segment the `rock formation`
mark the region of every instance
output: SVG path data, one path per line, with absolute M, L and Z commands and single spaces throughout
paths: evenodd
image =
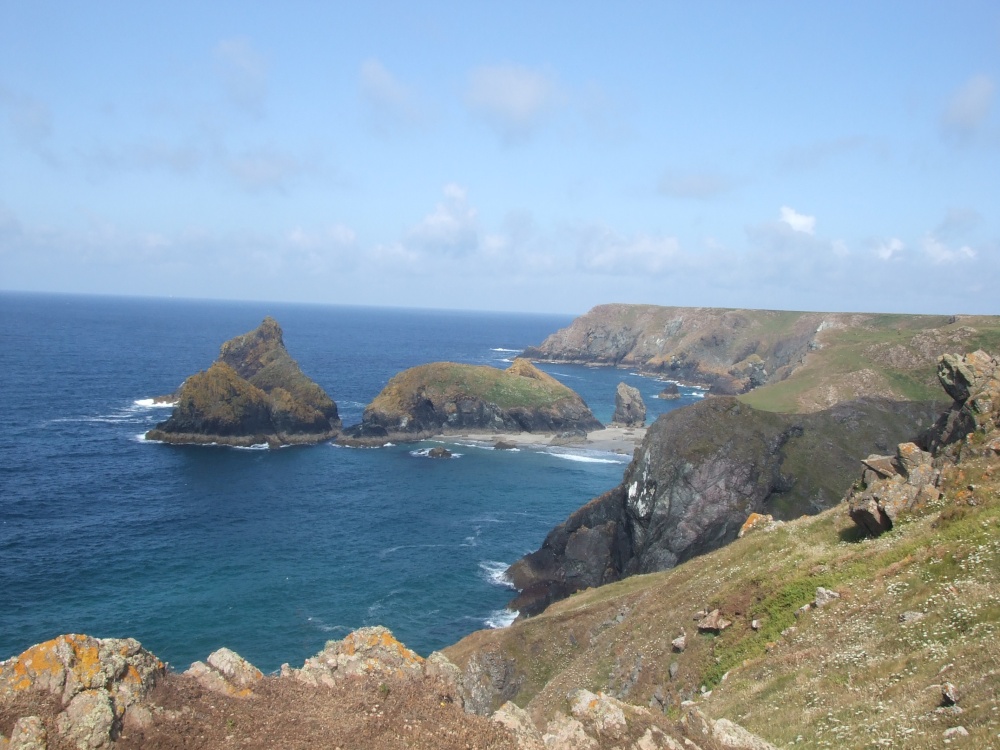
M 681 396 L 678 385 L 675 383 L 669 383 L 657 396 L 657 398 L 668 400 L 675 400 L 680 398 Z
M 213 443 L 244 446 L 259 444 L 279 445 L 320 442 L 335 437 L 341 425 L 336 404 L 317 384 L 304 375 L 285 349 L 281 327 L 268 316 L 257 329 L 222 344 L 219 359 L 207 370 L 189 377 L 172 399 L 176 404 L 170 418 L 146 434 L 147 439 L 173 443 Z
M 617 385 L 615 397 L 615 409 L 612 421 L 614 425 L 629 427 L 641 427 L 645 425 L 646 413 L 646 408 L 638 389 L 622 382 Z
M 887 446 L 913 436 L 933 420 L 934 404 L 867 401 L 848 403 L 814 414 L 792 415 L 758 411 L 731 397 L 718 397 L 660 416 L 650 428 L 619 486 L 585 504 L 549 533 L 540 548 L 511 565 L 507 573 L 521 593 L 509 605 L 529 616 L 577 590 L 597 586 L 634 574 L 663 570 L 735 540 L 747 517 L 753 512 L 792 517 L 821 510 L 839 502 L 855 477 L 857 460 L 879 445 Z
M 919 440 L 925 449 L 912 442 L 898 444 L 895 455 L 871 455 L 864 459 L 862 478 L 848 497 L 849 511 L 854 522 L 872 536 L 876 536 L 892 528 L 902 514 L 922 508 L 940 499 L 939 484 L 943 464 L 952 463 L 964 453 L 980 451 L 1000 453 L 1000 360 L 980 350 L 966 356 L 946 355 L 941 357 L 938 370 L 941 385 L 954 400 L 952 405 Z
M 338 441 L 348 444 L 382 444 L 386 442 L 416 441 L 431 436 L 473 430 L 497 432 L 557 432 L 565 430 L 593 430 L 602 427 L 582 399 L 574 392 L 524 359 L 517 359 L 505 372 L 492 367 L 440 362 L 412 368 L 395 376 L 365 410 L 361 424 L 346 429 Z

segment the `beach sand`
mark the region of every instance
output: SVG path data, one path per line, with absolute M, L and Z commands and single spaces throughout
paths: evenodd
M 519 447 L 541 446 L 557 446 L 572 449 L 581 449 L 631 455 L 644 437 L 647 428 L 628 428 L 613 426 L 590 432 L 585 440 L 581 438 L 572 442 L 549 434 L 524 432 L 518 433 L 465 432 L 436 436 L 434 440 L 452 440 L 459 439 L 491 446 L 499 442 L 511 443 Z

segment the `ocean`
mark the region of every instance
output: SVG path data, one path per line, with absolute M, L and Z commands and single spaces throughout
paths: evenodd
M 102 637 L 133 637 L 178 670 L 226 645 L 267 672 L 302 661 L 357 627 L 381 624 L 423 656 L 480 628 L 506 626 L 515 615 L 504 607 L 514 593 L 502 576 L 506 565 L 539 546 L 547 532 L 576 508 L 619 482 L 630 457 L 593 451 L 556 449 L 501 451 L 446 441 L 458 460 L 426 459 L 428 443 L 356 450 L 327 444 L 271 449 L 165 445 L 143 441 L 142 434 L 170 414 L 150 399 L 174 391 L 187 376 L 210 366 L 225 340 L 254 329 L 267 314 L 279 321 L 290 356 L 337 402 L 345 426 L 360 421 L 362 410 L 395 373 L 411 366 L 441 360 L 505 367 L 516 353 L 572 321 L 570 316 L 387 309 L 334 306 L 0 293 L 0 398 L 6 418 L 0 439 L 0 660 L 61 633 L 76 632 Z M 663 383 L 622 370 L 546 364 L 543 368 L 580 393 L 602 423 L 612 416 L 615 386 L 622 380 L 640 388 L 652 416 L 697 400 L 703 393 L 684 387 L 679 402 L 655 399 Z

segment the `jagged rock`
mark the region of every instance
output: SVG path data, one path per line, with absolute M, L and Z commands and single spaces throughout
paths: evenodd
M 514 698 L 519 691 L 521 682 L 515 671 L 515 663 L 513 659 L 503 655 L 497 648 L 477 650 L 468 661 L 462 674 L 461 686 L 465 696 L 465 708 L 467 712 L 487 717 L 502 704 Z
M 749 515 L 741 527 L 738 533 L 738 538 L 742 538 L 752 531 L 765 530 L 771 530 L 775 525 L 775 521 L 772 515 L 768 514 L 763 514 L 754 512 Z
M 458 434 L 472 429 L 499 432 L 544 432 L 555 433 L 566 430 L 594 430 L 602 427 L 579 395 L 526 360 L 517 358 L 506 371 L 491 367 L 441 362 L 414 367 L 397 374 L 366 408 L 361 423 L 344 431 L 338 442 L 350 445 L 382 444 L 387 441 L 402 442 L 419 440 L 436 434 Z
M 638 389 L 621 381 L 617 387 L 615 397 L 615 409 L 612 421 L 615 425 L 630 427 L 640 427 L 645 424 L 646 414 L 646 408 Z
M 573 716 L 602 737 L 620 737 L 627 725 L 625 714 L 619 701 L 602 693 L 596 694 L 584 689 L 577 689 L 570 692 L 567 696 Z
M 341 425 L 336 404 L 317 384 L 304 375 L 285 349 L 282 330 L 276 321 L 267 316 L 257 329 L 222 344 L 219 359 L 206 370 L 189 377 L 172 399 L 176 404 L 170 417 L 146 434 L 147 439 L 171 443 L 214 443 L 243 446 L 265 443 L 276 445 L 317 442 L 335 437 Z
M 944 682 L 941 687 L 942 698 L 941 701 L 941 705 L 946 707 L 956 705 L 959 700 L 959 695 L 958 690 L 952 682 Z
M 535 726 L 527 712 L 512 702 L 508 701 L 501 706 L 492 716 L 492 720 L 504 726 L 513 733 L 519 750 L 545 750 L 546 745 L 542 735 Z
M 714 632 L 718 633 L 730 626 L 732 622 L 724 618 L 721 614 L 720 610 L 714 609 L 699 621 L 697 626 L 700 631 Z
M 349 634 L 342 641 L 328 641 L 323 650 L 305 661 L 301 669 L 293 669 L 284 664 L 281 671 L 281 677 L 290 677 L 310 685 L 333 685 L 344 677 L 358 675 L 378 675 L 388 677 L 419 677 L 423 675 L 424 659 L 399 642 L 387 628 L 377 626 L 358 629 Z
M 672 661 L 668 668 L 668 673 L 671 680 L 675 679 L 677 674 L 679 670 L 679 663 L 676 661 Z
M 964 356 L 946 354 L 939 359 L 938 376 L 943 387 L 954 400 L 952 407 L 942 415 L 923 440 L 923 447 L 937 456 L 943 451 L 954 452 L 975 449 L 964 445 L 964 438 L 971 433 L 978 432 L 990 439 L 992 432 L 1000 426 L 1000 359 L 980 350 Z
M 75 695 L 70 702 L 57 718 L 57 725 L 60 734 L 74 742 L 80 750 L 91 750 L 108 747 L 118 734 L 115 707 L 108 690 L 102 689 L 85 690 Z
M 223 694 L 238 697 L 248 697 L 252 695 L 252 689 L 263 677 L 262 672 L 235 652 L 227 648 L 222 648 L 209 655 L 207 662 L 196 662 L 184 673 L 194 677 L 204 688 Z
M 432 458 L 443 459 L 451 458 L 454 455 L 448 449 L 441 446 L 437 446 L 428 450 L 428 457 Z
M 588 736 L 581 722 L 562 714 L 558 714 L 548 723 L 543 739 L 547 750 L 599 750 L 599 743 L 594 739 Z
M 40 717 L 36 716 L 19 717 L 14 724 L 9 741 L 5 750 L 48 750 L 47 733 Z M 0 746 L 3 746 L 3 742 L 0 738 Z
M 874 536 L 890 529 L 902 513 L 917 508 L 938 497 L 939 493 L 934 486 L 941 472 L 933 466 L 933 457 L 913 443 L 899 443 L 896 456 L 870 456 L 862 462 L 865 468 L 865 489 L 851 493 L 848 502 L 849 513 L 855 522 Z
M 165 665 L 133 639 L 99 639 L 79 634 L 67 634 L 34 646 L 18 656 L 0 663 L 0 700 L 31 692 L 48 693 L 57 697 L 64 709 L 57 721 L 59 732 L 71 738 L 82 747 L 99 747 L 119 734 L 122 720 L 129 708 L 139 701 L 165 672 Z
M 821 587 L 817 587 L 815 597 L 813 604 L 816 608 L 821 608 L 841 597 L 840 593 Z
M 671 641 L 671 644 L 674 651 L 679 652 L 683 652 L 686 647 L 686 635 L 687 634 L 683 633 Z

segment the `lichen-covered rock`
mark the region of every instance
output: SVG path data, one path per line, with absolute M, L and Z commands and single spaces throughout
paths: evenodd
M 64 708 L 58 719 L 58 730 L 82 748 L 100 747 L 118 735 L 123 717 L 131 706 L 139 701 L 165 672 L 165 665 L 133 639 L 100 639 L 78 634 L 63 635 L 30 648 L 18 656 L 0 663 L 0 699 L 30 692 L 48 693 L 57 697 Z
M 206 662 L 196 662 L 184 673 L 193 677 L 205 688 L 221 694 L 237 697 L 250 697 L 253 693 L 253 687 L 264 678 L 261 671 L 234 651 L 227 648 L 221 648 L 209 655 Z
M 646 414 L 646 407 L 638 389 L 621 381 L 617 387 L 615 397 L 615 407 L 612 424 L 628 427 L 640 427 L 645 424 Z
M 219 358 L 208 370 L 189 377 L 174 396 L 175 406 L 171 417 L 146 434 L 147 439 L 173 443 L 214 443 L 243 446 L 264 443 L 277 445 L 317 442 L 335 437 L 341 425 L 336 404 L 318 385 L 303 374 L 284 346 L 282 330 L 276 321 L 267 316 L 257 329 L 222 344 Z
M 41 718 L 36 715 L 17 718 L 12 730 L 9 744 L 4 745 L 4 741 L 0 738 L 0 746 L 7 750 L 47 750 L 48 744 L 47 739 L 47 733 Z
M 332 685 L 345 677 L 361 675 L 371 675 L 403 678 L 408 677 L 415 678 L 424 676 L 424 659 L 397 640 L 387 628 L 377 626 L 358 629 L 339 641 L 328 641 L 324 649 L 313 657 L 306 660 L 301 669 L 294 669 L 284 665 L 281 671 L 282 677 L 291 677 L 311 685 L 327 684 Z
M 514 736 L 519 750 L 545 750 L 546 746 L 542 734 L 538 731 L 527 712 L 512 702 L 508 701 L 501 706 L 491 717 L 492 720 L 507 728 Z
M 596 694 L 584 689 L 577 689 L 570 692 L 568 696 L 571 713 L 588 728 L 601 737 L 620 738 L 627 726 L 627 722 L 621 702 L 602 693 Z

